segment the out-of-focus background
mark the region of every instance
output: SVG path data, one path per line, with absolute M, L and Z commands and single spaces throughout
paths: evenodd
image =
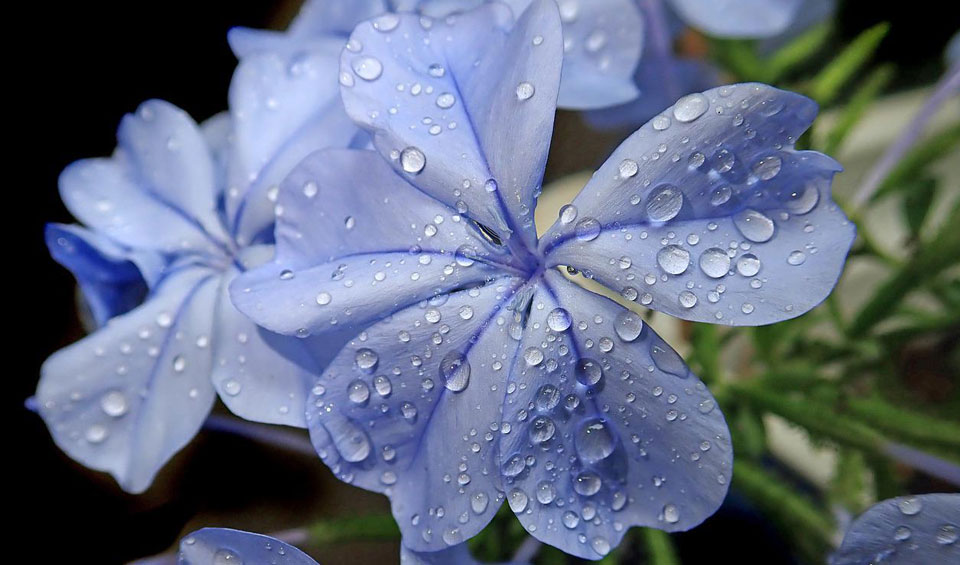
M 27 201 L 8 207 L 18 223 L 8 234 L 12 249 L 25 255 L 7 268 L 27 288 L 11 300 L 25 311 L 8 316 L 6 358 L 16 360 L 8 376 L 15 445 L 5 459 L 23 475 L 9 485 L 27 502 L 15 511 L 16 528 L 28 534 L 28 546 L 42 549 L 43 561 L 120 563 L 169 550 L 184 532 L 207 525 L 222 525 L 269 533 L 333 518 L 389 513 L 386 498 L 337 482 L 319 460 L 223 432 L 205 431 L 173 460 L 143 496 L 125 495 L 108 475 L 89 471 L 68 458 L 53 444 L 41 419 L 24 409 L 22 402 L 34 392 L 42 359 L 84 335 L 76 307 L 73 277 L 48 257 L 42 236 L 44 223 L 72 221 L 59 199 L 56 176 L 74 159 L 109 154 L 115 145 L 115 129 L 122 115 L 150 97 L 168 100 L 201 120 L 225 108 L 227 88 L 236 61 L 226 45 L 226 31 L 235 25 L 282 29 L 297 11 L 299 1 L 189 2 L 176 0 L 159 4 L 127 2 L 35 4 L 7 22 L 25 33 L 7 52 L 18 68 L 6 90 L 15 97 L 8 107 L 23 130 L 8 138 L 17 148 L 7 167 L 18 174 L 8 190 Z M 922 104 L 944 69 L 943 50 L 960 22 L 932 1 L 880 3 L 840 2 L 832 23 L 829 47 L 812 56 L 794 79 L 802 85 L 804 72 L 812 76 L 835 52 L 876 24 L 889 21 L 891 28 L 871 59 L 869 69 L 889 68 L 880 99 L 870 104 L 835 156 L 847 169 L 834 184 L 842 203 Z M 672 537 L 682 563 L 697 563 L 725 555 L 736 562 L 795 563 L 807 560 L 788 532 L 736 484 L 725 506 L 701 527 Z M 916 412 L 960 420 L 960 382 L 958 354 L 960 319 L 954 318 L 899 342 L 887 355 L 896 368 L 890 388 Z M 782 418 L 768 415 L 763 418 L 765 455 L 760 457 L 789 488 L 814 498 L 837 487 L 837 460 L 856 456 L 816 437 L 814 441 Z M 935 233 L 960 194 L 960 153 L 956 143 L 927 170 L 939 185 L 917 235 L 904 215 L 902 197 L 883 200 L 858 218 L 867 225 L 881 256 L 908 262 L 914 240 Z M 540 216 L 547 222 L 589 177 L 580 173 L 597 167 L 628 131 L 598 133 L 587 128 L 579 115 L 562 111 L 557 123 Z M 883 260 L 852 260 L 834 299 L 839 316 L 853 316 L 890 272 Z M 396 561 L 397 541 L 334 543 L 310 550 L 326 564 Z M 907 466 L 892 464 L 890 478 L 867 473 L 868 480 L 894 480 L 900 492 L 956 491 L 956 487 Z M 741 334 L 725 338 L 722 361 L 727 371 L 736 373 L 742 356 L 756 355 L 756 343 L 746 330 L 729 330 Z M 655 316 L 653 326 L 689 359 L 694 328 Z M 854 85 L 840 91 L 835 106 L 815 123 L 812 140 L 823 140 L 857 91 Z M 960 123 L 960 102 L 954 98 L 945 105 L 925 136 L 937 135 Z M 958 263 L 944 275 L 944 292 L 957 292 Z M 914 296 L 917 310 L 929 305 L 930 297 Z M 686 39 L 705 49 L 711 44 L 695 36 Z M 731 421 L 734 435 L 746 433 Z M 863 341 L 875 348 L 886 342 Z

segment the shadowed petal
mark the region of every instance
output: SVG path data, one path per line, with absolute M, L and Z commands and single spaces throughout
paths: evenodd
M 444 550 L 429 552 L 418 552 L 410 550 L 405 546 L 401 544 L 400 565 L 478 565 L 483 562 L 477 560 L 472 556 L 466 543 L 462 543 Z M 507 565 L 522 565 L 519 563 L 512 563 Z
M 307 422 L 320 456 L 340 479 L 360 487 L 387 494 L 407 547 L 417 551 L 437 551 L 462 542 L 479 532 L 494 515 L 502 502 L 496 453 L 500 403 L 506 373 L 515 354 L 520 327 L 515 318 L 518 301 L 514 294 L 522 279 L 501 278 L 479 287 L 443 295 L 401 311 L 361 333 L 342 350 L 317 381 L 307 405 Z
M 830 184 L 840 165 L 822 153 L 795 150 L 792 145 L 816 114 L 816 105 L 805 97 L 757 84 L 740 84 L 687 96 L 642 127 L 615 151 L 542 240 L 549 266 L 569 264 L 631 300 L 684 319 L 734 325 L 761 325 L 795 317 L 813 308 L 829 294 L 840 274 L 855 233 L 854 226 L 831 199 Z
M 215 394 L 210 382 L 211 357 L 210 338 L 219 278 L 206 269 L 192 268 L 168 275 L 144 304 L 128 313 L 113 319 L 97 332 L 53 354 L 43 363 L 37 395 L 41 414 L 58 446 L 73 458 L 94 469 L 110 472 L 126 491 L 141 492 L 148 487 L 157 471 L 195 435 L 211 407 Z
M 617 546 L 629 526 L 638 525 L 679 532 L 698 525 L 718 508 L 726 493 L 732 470 L 732 450 L 727 426 L 709 391 L 689 370 L 681 358 L 634 313 L 569 281 L 555 270 L 548 270 L 536 285 L 526 329 L 510 379 L 503 409 L 503 421 L 500 448 L 504 491 L 511 507 L 529 534 L 564 551 L 584 558 L 598 559 Z
M 226 565 L 231 563 L 257 565 L 317 565 L 317 562 L 298 549 L 273 537 L 225 528 L 204 528 L 188 535 L 181 540 L 178 561 L 179 565 Z
M 547 156 L 560 77 L 562 34 L 556 6 L 551 0 L 535 0 L 510 32 L 510 11 L 500 4 L 485 5 L 474 11 L 439 20 L 407 14 L 385 16 L 357 26 L 342 57 L 340 78 L 346 111 L 360 125 L 373 133 L 375 146 L 397 171 L 407 176 L 421 190 L 496 231 L 505 240 L 515 231 L 520 244 L 532 247 L 536 236 L 533 224 L 533 210 Z
M 564 37 L 564 57 L 558 107 L 572 109 L 588 109 L 601 108 L 624 103 L 637 97 L 638 93 L 633 76 L 640 58 L 643 41 L 643 18 L 634 0 L 566 0 L 558 2 Z M 506 0 L 518 16 L 530 4 L 530 0 Z
M 960 494 L 928 494 L 902 497 L 885 500 L 870 508 L 852 523 L 845 536 L 842 545 L 829 559 L 830 565 L 867 565 L 881 562 L 885 565 L 939 564 L 960 563 Z
M 159 255 L 145 251 L 137 252 L 125 249 L 97 233 L 76 225 L 50 224 L 45 229 L 46 242 L 52 257 L 59 263 L 71 271 L 75 276 L 97 325 L 101 326 L 113 317 L 127 312 L 140 304 L 146 296 L 150 285 L 155 281 L 163 267 L 164 260 Z
M 233 141 L 233 120 L 228 111 L 223 111 L 211 117 L 200 124 L 201 132 L 209 148 L 213 159 L 216 191 L 216 198 L 219 208 L 224 196 L 223 192 L 227 182 L 227 172 L 229 164 L 229 157 Z
M 745 38 L 773 36 L 786 30 L 791 23 L 803 0 L 671 0 L 674 8 L 687 23 L 711 35 L 721 37 L 741 37 Z
M 302 336 L 370 322 L 416 302 L 462 286 L 480 284 L 497 271 L 488 263 L 508 256 L 484 240 L 479 231 L 453 210 L 420 192 L 393 171 L 376 153 L 368 151 L 330 150 L 311 155 L 284 181 L 279 202 L 283 209 L 277 225 L 277 259 L 240 276 L 232 286 L 232 299 L 238 308 L 262 326 L 277 333 Z
M 312 151 L 329 147 L 347 147 L 360 132 L 343 110 L 336 78 L 344 38 L 323 38 L 301 47 L 293 53 L 269 52 L 252 54 L 242 59 L 234 75 L 230 89 L 230 106 L 234 121 L 234 141 L 225 206 L 234 234 L 242 245 L 259 240 L 271 241 L 278 185 L 294 166 Z
M 272 333 L 259 327 L 235 308 L 230 300 L 228 286 L 238 273 L 237 268 L 232 268 L 224 275 L 217 310 L 215 341 L 215 354 L 212 382 L 224 403 L 232 412 L 245 419 L 260 422 L 305 427 L 304 408 L 307 394 L 320 367 L 307 351 L 307 344 L 302 340 Z M 331 356 L 337 349 L 328 343 L 329 347 L 318 347 L 318 351 L 330 351 Z M 259 250 L 269 256 L 271 248 Z

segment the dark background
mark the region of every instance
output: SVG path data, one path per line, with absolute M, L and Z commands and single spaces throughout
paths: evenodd
M 121 117 L 147 98 L 163 98 L 183 108 L 199 121 L 225 109 L 227 89 L 235 61 L 226 44 L 226 31 L 234 25 L 282 28 L 296 10 L 296 0 L 266 1 L 40 3 L 5 18 L 8 38 L 19 36 L 5 54 L 16 70 L 6 81 L 7 109 L 17 127 L 5 136 L 15 149 L 6 169 L 16 173 L 6 193 L 15 197 L 6 210 L 15 223 L 8 231 L 16 262 L 4 269 L 23 289 L 14 291 L 5 358 L 14 361 L 7 398 L 14 422 L 8 429 L 17 442 L 6 457 L 22 476 L 11 483 L 16 536 L 7 543 L 41 556 L 44 563 L 64 558 L 79 562 L 116 563 L 164 551 L 188 528 L 215 523 L 274 532 L 326 516 L 387 510 L 384 498 L 336 483 L 318 459 L 292 455 L 223 434 L 204 432 L 163 471 L 154 486 L 142 496 L 124 495 L 109 476 L 87 471 L 57 450 L 40 419 L 23 408 L 23 401 L 34 392 L 42 360 L 57 349 L 82 337 L 74 305 L 74 284 L 70 274 L 49 259 L 42 238 L 44 223 L 72 221 L 58 198 L 56 178 L 64 166 L 79 158 L 110 154 L 115 144 L 115 128 Z M 877 58 L 898 66 L 898 87 L 931 83 L 942 70 L 942 49 L 958 23 L 942 13 L 942 2 L 853 2 L 844 3 L 837 16 L 840 42 L 877 22 L 890 20 L 894 25 Z M 685 561 L 693 563 L 733 551 L 746 562 L 785 563 L 775 532 L 753 533 L 744 541 L 744 532 L 763 524 L 732 499 L 722 512 L 694 532 L 676 537 Z M 346 546 L 324 555 L 324 564 L 379 558 L 394 561 L 396 546 L 373 543 L 374 547 Z M 560 124 L 576 119 L 565 115 Z

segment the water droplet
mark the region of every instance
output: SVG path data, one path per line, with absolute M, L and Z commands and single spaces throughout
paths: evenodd
M 655 365 L 661 370 L 672 375 L 684 377 L 687 375 L 687 368 L 681 357 L 672 349 L 665 345 L 653 345 L 650 350 L 651 357 Z
M 575 232 L 577 239 L 584 242 L 593 240 L 597 238 L 601 231 L 601 226 L 598 220 L 591 218 L 585 218 L 576 224 Z
M 798 250 L 794 250 L 788 255 L 787 260 L 788 264 L 793 266 L 797 266 L 801 265 L 805 262 L 806 258 L 806 254 L 802 251 Z
M 652 119 L 652 126 L 654 130 L 661 131 L 665 130 L 669 128 L 671 124 L 671 120 L 668 116 L 662 115 L 658 115 Z
M 89 443 L 96 444 L 102 443 L 108 436 L 110 434 L 105 426 L 99 424 L 95 424 L 86 429 L 84 436 Z
M 100 405 L 104 413 L 112 417 L 120 417 L 127 413 L 129 408 L 126 396 L 121 391 L 110 391 L 101 397 Z
M 379 362 L 379 358 L 376 352 L 368 348 L 362 348 L 357 350 L 355 357 L 355 364 L 360 370 L 366 373 L 370 373 L 374 372 Z
M 543 361 L 544 357 L 543 352 L 539 348 L 535 347 L 528 347 L 524 352 L 523 356 L 526 363 L 530 366 L 537 366 Z
M 894 539 L 897 541 L 904 541 L 910 538 L 912 533 L 909 527 L 901 526 L 896 528 L 894 532 Z
M 679 510 L 674 504 L 668 504 L 663 507 L 663 516 L 665 521 L 669 523 L 673 524 L 678 522 L 680 517 Z
M 370 396 L 370 391 L 367 385 L 362 380 L 355 380 L 348 386 L 348 397 L 354 404 L 362 405 L 366 403 Z
M 752 254 L 745 254 L 739 258 L 737 262 L 737 272 L 743 276 L 750 277 L 754 276 L 760 271 L 761 263 L 758 257 Z
M 609 428 L 605 422 L 599 419 L 592 419 L 585 422 L 578 431 L 575 437 L 575 446 L 580 457 L 589 464 L 598 462 L 610 456 L 615 448 L 615 440 Z
M 939 545 L 951 545 L 957 542 L 958 538 L 958 530 L 957 526 L 950 524 L 944 524 L 937 530 L 936 540 Z
M 439 369 L 441 378 L 446 388 L 453 392 L 460 392 L 466 389 L 469 383 L 471 368 L 469 363 L 466 358 L 458 351 L 451 351 L 441 360 Z
M 379 16 L 372 21 L 372 25 L 376 30 L 384 33 L 392 31 L 397 28 L 400 22 L 400 18 L 398 14 L 394 13 L 386 13 L 380 16 Z
M 614 323 L 614 329 L 619 338 L 625 342 L 632 342 L 636 340 L 642 332 L 643 326 L 643 321 L 641 317 L 632 311 L 624 310 L 618 314 Z
M 710 201 L 713 206 L 720 206 L 728 202 L 732 196 L 733 192 L 730 186 L 725 185 L 716 188 L 712 192 Z
M 450 93 L 443 93 L 438 96 L 436 100 L 436 104 L 439 108 L 444 109 L 448 109 L 452 107 L 456 103 L 456 99 L 454 95 Z
M 588 387 L 592 387 L 599 383 L 603 375 L 601 366 L 597 361 L 587 358 L 581 358 L 576 365 L 575 373 L 577 381 L 581 384 Z
M 683 205 L 683 194 L 680 189 L 672 185 L 663 185 L 659 190 L 647 203 L 647 212 L 651 221 L 658 222 L 665 222 L 670 220 L 677 216 Z
M 426 158 L 423 152 L 416 147 L 411 146 L 402 150 L 400 154 L 400 161 L 402 169 L 406 172 L 412 174 L 418 174 L 424 169 L 426 162 Z
M 800 190 L 789 193 L 785 202 L 785 206 L 790 213 L 798 215 L 802 215 L 810 212 L 817 204 L 819 200 L 819 192 L 816 181 L 808 181 Z
M 609 541 L 602 537 L 594 537 L 591 541 L 591 546 L 594 551 L 598 554 L 602 556 L 606 555 L 610 552 L 611 548 Z
M 322 306 L 330 303 L 332 299 L 331 295 L 326 292 L 322 292 L 317 295 L 316 300 L 317 304 Z
M 319 190 L 318 184 L 313 181 L 307 181 L 303 186 L 303 193 L 307 198 L 311 198 L 315 197 Z
M 550 411 L 558 405 L 560 398 L 560 390 L 554 385 L 550 384 L 546 384 L 541 386 L 537 393 L 535 404 L 540 411 Z
M 690 256 L 688 251 L 676 245 L 669 245 L 662 248 L 657 255 L 657 262 L 662 269 L 669 274 L 678 275 L 686 271 L 689 264 Z
M 529 428 L 528 433 L 530 441 L 536 444 L 541 444 L 548 441 L 554 437 L 556 428 L 554 422 L 550 419 L 544 416 L 539 416 L 534 419 Z
M 762 158 L 755 163 L 753 167 L 753 173 L 761 180 L 769 180 L 778 175 L 782 167 L 782 161 L 780 157 L 775 155 Z
M 428 66 L 428 72 L 431 76 L 436 78 L 440 78 L 444 76 L 446 72 L 444 67 L 439 64 L 435 63 Z
M 240 556 L 227 549 L 219 549 L 214 553 L 212 565 L 243 565 L 243 561 Z
M 921 500 L 917 497 L 908 497 L 897 500 L 897 504 L 900 511 L 905 515 L 911 516 L 919 513 L 922 509 L 923 505 Z
M 684 123 L 693 121 L 703 115 L 709 107 L 709 102 L 703 94 L 697 93 L 693 93 L 679 99 L 675 104 L 673 110 L 673 115 L 676 120 Z
M 773 221 L 761 212 L 751 209 L 745 209 L 734 216 L 734 223 L 737 228 L 744 237 L 751 241 L 759 243 L 765 242 L 769 240 L 773 237 L 775 227 Z
M 579 494 L 583 496 L 593 496 L 600 490 L 602 483 L 600 477 L 593 473 L 587 472 L 578 475 L 574 480 L 574 490 Z
M 373 57 L 359 57 L 353 61 L 353 65 L 352 67 L 356 75 L 367 81 L 373 81 L 377 79 L 382 75 L 383 67 L 379 60 Z
M 387 397 L 391 394 L 392 390 L 392 384 L 389 378 L 383 375 L 379 375 L 373 380 L 374 387 L 378 394 L 382 397 Z
M 698 300 L 697 296 L 693 293 L 689 291 L 685 290 L 679 293 L 678 298 L 679 303 L 685 308 L 692 308 L 697 304 Z
M 528 502 L 528 497 L 521 489 L 513 489 L 508 495 L 508 503 L 512 511 L 518 514 L 526 510 Z
M 535 93 L 535 89 L 534 85 L 528 82 L 522 82 L 517 85 L 516 90 L 516 96 L 518 100 L 523 101 L 530 99 Z
M 564 526 L 570 529 L 575 529 L 579 525 L 580 519 L 578 515 L 574 512 L 570 511 L 567 511 L 563 513 L 562 519 Z
M 238 381 L 234 379 L 229 379 L 223 383 L 223 389 L 226 394 L 230 396 L 235 396 L 239 394 L 242 388 L 242 384 Z
M 417 416 L 418 412 L 416 406 L 409 402 L 404 402 L 401 406 L 401 412 L 403 416 L 408 422 L 412 422 L 416 421 Z
M 556 332 L 562 332 L 567 330 L 572 324 L 572 318 L 567 310 L 558 307 L 552 310 L 547 317 L 547 324 L 550 329 Z
M 721 278 L 728 274 L 731 263 L 731 259 L 724 250 L 717 248 L 710 248 L 702 253 L 699 260 L 699 265 L 702 271 L 708 276 L 712 278 Z
M 182 355 L 178 355 L 173 358 L 172 363 L 172 367 L 174 372 L 179 373 L 184 372 L 186 365 L 186 360 Z
M 371 451 L 371 445 L 365 433 L 358 427 L 348 420 L 341 424 L 337 434 L 333 434 L 336 448 L 338 452 L 344 460 L 353 463 L 358 463 L 365 460 L 369 455 Z
M 625 179 L 630 178 L 636 175 L 639 169 L 637 162 L 631 159 L 623 159 L 619 165 L 619 173 L 621 178 Z
M 471 508 L 475 514 L 481 514 L 487 509 L 489 502 L 489 498 L 487 494 L 483 492 L 476 492 L 471 498 Z
M 570 203 L 561 207 L 559 215 L 560 222 L 565 225 L 572 223 L 576 218 L 578 214 L 578 209 Z

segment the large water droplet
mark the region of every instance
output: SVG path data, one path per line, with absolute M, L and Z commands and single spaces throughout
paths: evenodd
M 558 405 L 560 398 L 560 390 L 554 385 L 550 384 L 546 384 L 541 386 L 537 393 L 535 402 L 538 409 L 542 411 L 550 411 Z
M 665 345 L 653 345 L 650 350 L 650 354 L 656 366 L 661 370 L 672 375 L 684 377 L 687 375 L 687 368 L 681 357 L 672 349 Z
M 577 363 L 575 371 L 576 378 L 582 385 L 590 387 L 595 386 L 602 378 L 602 369 L 599 363 L 592 359 L 586 358 L 582 358 Z
M 370 396 L 370 391 L 368 386 L 361 380 L 355 380 L 348 386 L 348 398 L 354 403 L 360 405 L 365 404 L 368 400 Z
M 412 174 L 418 174 L 425 168 L 426 158 L 424 154 L 419 148 L 410 146 L 402 150 L 400 154 L 400 161 L 402 169 L 406 172 Z
M 579 494 L 583 496 L 592 496 L 599 492 L 602 485 L 602 482 L 599 476 L 593 473 L 586 472 L 578 475 L 574 480 L 574 490 Z
M 528 502 L 528 497 L 521 489 L 513 489 L 508 495 L 508 503 L 512 511 L 518 514 L 526 510 Z
M 356 351 L 355 358 L 355 364 L 360 370 L 366 373 L 372 373 L 377 367 L 379 360 L 377 353 L 371 349 L 367 348 L 361 348 Z
M 674 118 L 680 122 L 690 122 L 698 118 L 704 114 L 709 107 L 709 101 L 703 94 L 697 93 L 693 93 L 681 98 L 675 103 L 673 111 Z
M 465 356 L 458 351 L 451 351 L 441 360 L 440 367 L 440 375 L 445 387 L 452 392 L 460 392 L 466 389 L 468 385 L 471 371 L 470 365 Z
M 662 248 L 657 255 L 657 262 L 664 271 L 670 274 L 678 275 L 686 271 L 689 264 L 690 256 L 688 251 L 676 245 L 669 245 Z
M 540 364 L 544 359 L 544 355 L 542 351 L 537 347 L 528 347 L 524 352 L 523 356 L 526 363 L 530 366 L 536 366 Z
M 739 258 L 737 262 L 737 270 L 739 274 L 749 277 L 755 276 L 760 271 L 761 263 L 758 257 L 752 254 L 745 254 Z
M 678 522 L 680 517 L 679 509 L 673 504 L 668 504 L 663 507 L 663 516 L 665 521 L 669 523 L 673 524 Z
M 663 185 L 647 203 L 647 212 L 651 221 L 658 222 L 665 222 L 670 220 L 677 216 L 683 205 L 683 195 L 679 188 L 672 185 Z
M 572 324 L 572 318 L 567 310 L 558 307 L 552 310 L 547 317 L 547 324 L 550 329 L 556 332 L 562 332 L 567 330 Z
M 377 79 L 382 75 L 383 67 L 379 60 L 373 57 L 361 57 L 353 60 L 353 71 L 361 78 L 368 81 L 372 81 Z
M 699 265 L 702 271 L 708 276 L 712 278 L 721 278 L 728 274 L 731 263 L 731 259 L 724 250 L 717 248 L 710 248 L 702 253 L 699 260 Z
M 575 437 L 575 446 L 580 457 L 588 463 L 596 463 L 608 457 L 615 451 L 615 441 L 613 435 L 607 424 L 599 419 L 592 419 L 585 422 L 579 429 Z
M 601 226 L 598 220 L 591 218 L 585 218 L 576 225 L 575 232 L 577 239 L 581 241 L 591 241 L 597 238 L 601 231 Z
M 530 99 L 535 93 L 535 89 L 534 85 L 528 82 L 522 82 L 517 85 L 516 90 L 516 96 L 518 100 L 523 101 Z
M 539 416 L 534 419 L 529 428 L 528 434 L 530 441 L 536 444 L 541 444 L 550 440 L 555 434 L 556 428 L 554 423 L 551 419 L 544 416 Z
M 923 507 L 922 501 L 917 497 L 906 497 L 908 498 L 903 498 L 897 501 L 898 509 L 905 515 L 911 516 L 919 513 Z
M 753 166 L 753 173 L 761 180 L 769 180 L 778 175 L 782 167 L 782 161 L 780 157 L 775 155 L 760 158 Z
M 775 227 L 773 220 L 762 213 L 752 209 L 745 209 L 734 216 L 734 223 L 737 228 L 744 237 L 751 241 L 761 243 L 770 240 L 773 236 Z
M 104 413 L 112 417 L 120 417 L 127 413 L 129 407 L 126 396 L 121 391 L 110 391 L 101 397 L 100 405 Z
M 359 427 L 346 420 L 338 431 L 339 433 L 333 434 L 336 448 L 341 457 L 348 462 L 357 463 L 365 460 L 369 455 L 371 451 L 371 445 L 365 433 Z
M 622 310 L 615 319 L 614 325 L 615 331 L 619 338 L 626 342 L 634 342 L 640 335 L 643 328 L 643 321 L 641 317 L 632 311 L 626 310 Z
M 571 204 L 567 204 L 562 206 L 559 213 L 559 218 L 561 223 L 565 225 L 572 223 L 576 218 L 578 214 L 578 209 Z

